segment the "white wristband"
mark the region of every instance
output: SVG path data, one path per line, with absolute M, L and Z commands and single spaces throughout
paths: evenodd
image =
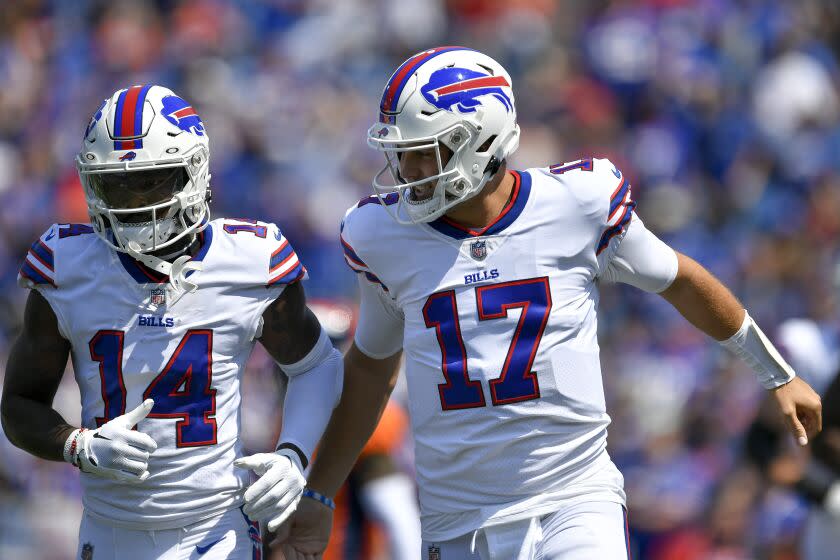
M 791 367 L 783 358 L 745 310 L 744 320 L 739 330 L 730 338 L 719 343 L 741 358 L 755 371 L 762 386 L 766 389 L 773 389 L 789 382 L 795 377 L 795 373 Z

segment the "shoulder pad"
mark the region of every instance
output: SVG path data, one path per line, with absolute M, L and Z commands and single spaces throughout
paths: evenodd
M 276 224 L 249 219 L 237 218 L 224 218 L 217 223 L 221 230 L 236 247 L 235 251 L 248 261 L 245 265 L 251 275 L 258 275 L 267 286 L 277 286 L 292 283 L 305 277 L 306 270 L 289 242 L 283 235 Z
M 57 243 L 59 237 L 66 237 L 61 233 L 71 224 L 53 224 L 31 245 L 19 270 L 18 279 L 18 284 L 24 287 L 31 288 L 42 285 L 57 288 L 55 277 L 55 251 Z

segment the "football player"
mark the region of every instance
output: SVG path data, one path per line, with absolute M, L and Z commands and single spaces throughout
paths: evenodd
M 608 160 L 591 158 L 521 171 L 507 169 L 506 159 L 518 146 L 519 132 L 510 75 L 494 59 L 466 47 L 439 47 L 419 53 L 400 65 L 387 84 L 381 99 L 379 119 L 369 130 L 368 143 L 385 155 L 386 165 L 373 181 L 375 195 L 348 210 L 340 233 L 348 264 L 359 276 L 361 299 L 355 342 L 345 357 L 346 387 L 323 439 L 305 493 L 317 499 L 301 501 L 284 545 L 287 558 L 307 558 L 323 549 L 330 526 L 330 502 L 374 426 L 388 396 L 400 351 L 404 352 L 422 517 L 423 559 L 628 559 L 624 481 L 605 450 L 609 417 L 605 410 L 597 335 L 598 280 L 620 281 L 663 296 L 691 323 L 749 362 L 783 413 L 794 435 L 802 446 L 820 430 L 820 399 L 780 356 L 733 295 L 697 262 L 676 252 L 648 231 L 635 212 L 629 179 Z
M 303 473 L 341 391 L 342 360 L 306 303 L 301 281 L 307 273 L 288 241 L 274 224 L 242 219 L 209 219 L 209 135 L 193 107 L 170 90 L 153 84 L 122 89 L 101 104 L 88 124 L 77 163 L 89 210 L 91 224 L 54 224 L 33 243 L 20 270 L 19 283 L 30 289 L 22 330 L 9 355 L 2 400 L 2 423 L 10 442 L 41 458 L 66 461 L 81 469 L 84 508 L 77 557 L 101 560 L 260 558 L 260 521 L 273 530 L 292 511 L 303 490 Z M 290 378 L 283 414 L 283 429 L 275 452 L 242 457 L 240 441 L 240 383 L 246 360 L 258 340 Z M 82 426 L 71 425 L 50 406 L 70 355 L 81 394 Z M 260 477 L 248 488 L 251 469 Z

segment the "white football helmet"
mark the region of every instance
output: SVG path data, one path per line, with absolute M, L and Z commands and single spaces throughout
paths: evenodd
M 172 267 L 164 259 L 184 251 L 209 220 L 209 142 L 202 121 L 191 106 L 169 89 L 156 85 L 138 85 L 117 91 L 100 105 L 88 124 L 76 163 L 85 192 L 91 222 L 97 234 L 115 250 L 122 251 L 162 273 L 169 274 Z M 172 248 L 172 254 L 161 255 L 161 249 Z
M 368 130 L 368 145 L 385 153 L 386 164 L 373 180 L 374 192 L 380 197 L 393 192 L 399 192 L 399 205 L 391 214 L 400 223 L 428 222 L 438 218 L 454 206 L 476 195 L 495 174 L 504 160 L 518 148 L 520 130 L 516 122 L 516 111 L 510 76 L 502 66 L 487 55 L 464 47 L 447 46 L 430 49 L 412 56 L 395 71 L 388 82 L 381 98 L 379 121 Z M 399 175 L 399 157 L 403 152 L 435 149 L 438 173 L 409 183 Z M 435 188 L 431 197 L 416 200 L 412 195 L 414 188 L 429 183 Z M 444 163 L 441 157 L 441 144 L 450 149 L 454 154 Z M 383 182 L 383 178 L 389 171 L 392 179 L 390 183 Z

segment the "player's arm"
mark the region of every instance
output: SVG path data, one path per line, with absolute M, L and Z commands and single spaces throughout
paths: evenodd
M 820 398 L 805 381 L 799 379 L 731 292 L 716 278 L 696 261 L 673 250 L 646 229 L 641 221 L 634 217 L 609 264 L 604 276 L 659 294 L 676 308 L 690 323 L 731 350 L 752 367 L 764 387 L 769 390 L 798 442 L 803 446 L 813 434 L 820 432 L 822 423 Z
M 29 294 L 25 310 L 22 329 L 11 349 L 7 364 L 0 411 L 5 434 L 14 445 L 40 458 L 57 461 L 63 460 L 64 445 L 74 428 L 51 406 L 65 369 L 70 350 L 70 343 L 60 335 L 56 317 L 49 303 L 39 292 L 32 290 Z
M 385 408 L 396 381 L 401 353 L 397 352 L 391 356 L 383 358 L 373 358 L 362 352 L 354 341 L 344 358 L 345 384 L 342 396 L 333 414 L 323 438 L 321 451 L 315 461 L 309 479 L 308 486 L 323 495 L 332 498 L 336 494 L 353 467 L 364 446 L 374 431 Z
M 341 355 L 333 346 L 315 316 L 306 305 L 305 293 L 299 281 L 286 286 L 281 295 L 262 313 L 263 326 L 259 340 L 289 378 L 283 409 L 282 430 L 274 453 L 260 453 L 235 461 L 236 466 L 253 470 L 261 477 L 245 493 L 245 513 L 254 519 L 268 521 L 268 530 L 273 531 L 293 512 L 301 496 L 305 482 L 303 474 L 318 443 L 341 393 L 343 373 Z
M 396 381 L 401 352 L 404 321 L 371 283 L 360 277 L 360 302 L 359 319 L 354 342 L 344 357 L 344 386 L 340 400 L 329 422 L 310 473 L 307 485 L 308 489 L 331 501 L 349 474 L 364 446 L 376 427 Z M 291 523 L 290 533 L 279 539 L 283 545 L 282 550 L 291 558 L 300 553 L 311 554 L 323 552 L 327 545 L 332 524 L 332 512 L 322 501 L 303 500 Z
M 64 460 L 95 476 L 129 482 L 144 481 L 150 474 L 147 469 L 149 456 L 157 447 L 152 437 L 130 429 L 146 416 L 154 405 L 150 398 L 135 409 L 104 424 L 101 428 L 87 430 L 69 425 L 51 405 L 64 372 L 70 350 L 70 343 L 60 334 L 57 319 L 49 303 L 39 292 L 32 290 L 27 300 L 22 331 L 13 346 L 8 360 L 0 410 L 4 431 L 13 444 L 41 458 L 52 460 Z

